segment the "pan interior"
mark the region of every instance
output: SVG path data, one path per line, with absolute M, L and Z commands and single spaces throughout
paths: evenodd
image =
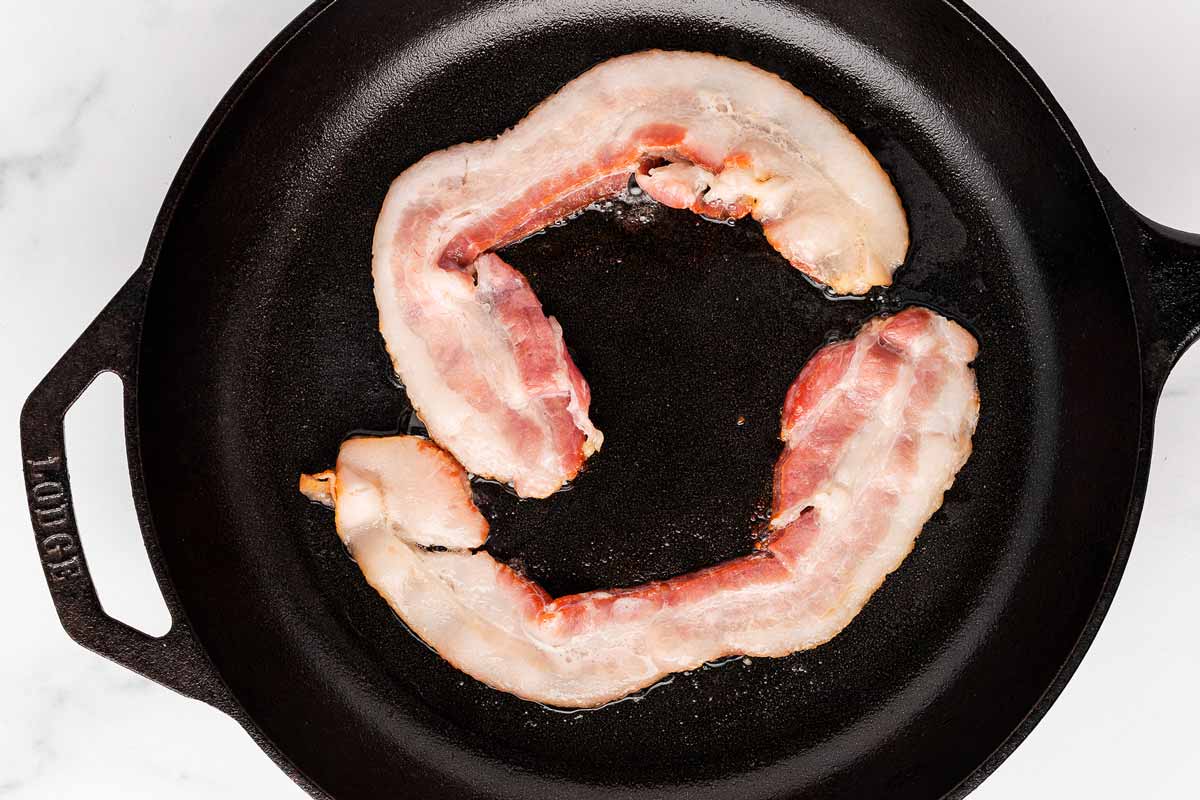
M 1139 408 L 1137 353 L 1124 278 L 1102 211 L 1075 152 L 1035 94 L 981 35 L 940 2 L 880 3 L 874 14 L 830 0 L 799 7 L 767 3 L 545 4 L 335 3 L 298 34 L 243 94 L 209 145 L 180 200 L 162 245 L 147 311 L 138 394 L 147 495 L 173 578 L 193 624 L 240 702 L 294 764 L 337 797 L 428 789 L 518 797 L 550 796 L 570 781 L 581 796 L 657 795 L 686 783 L 692 795 L 933 797 L 951 789 L 1000 744 L 1045 689 L 1080 631 L 1116 548 L 1132 483 Z M 564 334 L 593 390 L 593 417 L 607 441 L 572 488 L 546 501 L 519 501 L 496 487 L 477 487 L 494 532 L 488 547 L 558 594 L 668 577 L 746 552 L 767 507 L 783 392 L 814 350 L 878 313 L 913 303 L 932 305 L 972 329 L 983 346 L 976 368 L 983 404 L 974 453 L 909 557 L 850 626 L 828 646 L 780 659 L 737 660 L 674 677 L 668 685 L 597 711 L 562 713 L 494 691 L 451 668 L 404 629 L 341 549 L 329 514 L 296 493 L 297 474 L 330 466 L 346 434 L 404 430 L 408 406 L 392 383 L 377 328 L 370 273 L 371 228 L 390 179 L 427 152 L 499 133 L 566 81 L 604 58 L 649 47 L 703 50 L 747 60 L 787 78 L 847 122 L 890 173 L 909 212 L 913 246 L 893 288 L 859 300 L 828 300 L 769 247 L 756 224 L 719 225 L 658 206 L 618 204 L 507 248 L 502 255 L 526 274 Z

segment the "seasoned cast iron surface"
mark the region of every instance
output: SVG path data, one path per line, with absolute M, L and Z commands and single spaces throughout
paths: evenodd
M 600 794 L 698 781 L 689 792 L 924 797 L 946 791 L 988 755 L 1039 696 L 1081 628 L 1112 555 L 1127 500 L 1137 430 L 1111 422 L 1137 416 L 1137 364 L 1123 274 L 1083 171 L 1043 108 L 994 51 L 937 4 L 895 4 L 887 14 L 864 14 L 832 1 L 805 15 L 774 5 L 677 4 L 590 12 L 527 4 L 517 13 L 432 21 L 437 9 L 386 3 L 333 6 L 276 59 L 233 110 L 183 195 L 150 293 L 138 391 L 148 495 L 175 583 L 198 633 L 239 700 L 303 772 L 344 795 L 420 789 L 538 797 L 567 779 L 607 786 Z M 863 300 L 828 300 L 768 247 L 755 223 L 726 226 L 649 204 L 591 213 L 503 250 L 556 317 L 593 391 L 593 417 L 607 441 L 570 490 L 545 501 L 518 501 L 497 487 L 479 487 L 479 501 L 492 522 L 491 552 L 515 562 L 555 594 L 668 577 L 746 552 L 767 509 L 783 393 L 814 349 L 884 310 L 926 302 L 968 326 L 983 344 L 976 366 L 983 406 L 973 455 L 912 553 L 841 636 L 815 651 L 698 670 L 637 698 L 596 711 L 560 713 L 490 689 L 453 669 L 406 631 L 340 547 L 330 514 L 297 494 L 297 474 L 329 467 L 347 433 L 400 430 L 408 411 L 379 340 L 370 273 L 371 228 L 390 179 L 428 151 L 501 132 L 547 94 L 601 59 L 650 45 L 726 53 L 780 73 L 838 114 L 882 161 L 909 209 L 913 246 L 895 287 Z

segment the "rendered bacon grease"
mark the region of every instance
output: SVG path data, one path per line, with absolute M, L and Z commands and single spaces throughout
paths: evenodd
M 665 204 L 720 218 L 750 216 L 762 223 L 769 242 L 795 267 L 833 292 L 857 294 L 888 284 L 907 251 L 908 229 L 903 207 L 887 175 L 863 145 L 837 118 L 780 77 L 739 61 L 701 53 L 649 51 L 608 60 L 567 84 L 511 129 L 494 139 L 455 146 L 426 156 L 399 176 L 388 191 L 374 234 L 373 269 L 381 330 L 396 371 L 431 436 L 473 474 L 512 484 L 521 496 L 543 498 L 560 488 L 602 444 L 602 436 L 589 419 L 590 391 L 567 353 L 557 321 L 547 317 L 523 276 L 490 251 L 530 234 L 598 200 L 625 190 L 632 175 L 647 194 Z
M 301 489 L 311 498 L 334 506 L 338 533 L 370 583 L 415 633 L 457 668 L 498 689 L 557 707 L 590 707 L 625 696 L 666 676 L 726 655 L 779 656 L 828 642 L 854 618 L 888 574 L 899 566 L 969 455 L 980 404 L 971 364 L 978 344 L 963 328 L 930 311 L 913 307 L 894 316 L 869 321 L 853 340 L 827 345 L 808 362 L 787 393 L 782 414 L 783 452 L 777 464 L 770 535 L 749 555 L 665 581 L 551 599 L 542 589 L 483 550 L 489 525 L 474 505 L 466 472 L 449 454 L 428 440 L 408 436 L 351 439 L 343 445 L 334 471 L 301 478 Z

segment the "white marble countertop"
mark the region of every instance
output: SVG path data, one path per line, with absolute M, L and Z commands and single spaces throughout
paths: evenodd
M 5 477 L 0 482 L 0 584 L 7 644 L 0 666 L 0 800 L 79 797 L 120 798 L 303 797 L 235 724 L 216 711 L 162 689 L 72 644 L 58 625 L 32 548 L 18 470 L 17 414 L 22 399 L 137 265 L 159 205 L 185 149 L 223 92 L 264 44 L 305 5 L 304 0 L 120 0 L 45 0 L 35 3 L 0 2 L 0 262 L 9 285 L 0 296 L 0 339 L 4 346 L 0 409 Z M 1177 367 L 1162 402 L 1151 481 L 1137 545 L 1108 620 L 1074 679 L 1039 728 L 974 796 L 982 799 L 1063 797 L 1173 799 L 1194 796 L 1194 721 L 1200 714 L 1200 586 L 1192 566 L 1200 553 L 1196 455 L 1200 450 L 1200 353 L 1199 347 Z M 1175 227 L 1200 231 L 1200 161 L 1195 150 L 1200 122 L 1200 4 L 1190 0 L 1153 0 L 1140 4 L 1093 0 L 975 0 L 974 5 L 1030 59 L 1075 122 L 1099 164 L 1120 192 L 1143 213 Z M 111 551 L 91 557 L 106 607 L 143 626 L 163 625 L 163 613 L 144 601 L 145 556 L 139 552 L 122 464 L 110 461 L 120 446 L 117 395 L 89 393 L 67 421 L 78 512 L 89 541 L 112 538 Z

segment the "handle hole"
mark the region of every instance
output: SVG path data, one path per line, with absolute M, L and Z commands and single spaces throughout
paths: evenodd
M 106 372 L 99 375 L 69 409 L 64 420 L 64 434 L 69 466 L 74 509 L 82 543 L 100 602 L 106 614 L 151 636 L 161 637 L 171 629 L 172 618 L 159 589 L 142 537 L 131 491 L 124 433 L 123 385 L 117 374 Z

